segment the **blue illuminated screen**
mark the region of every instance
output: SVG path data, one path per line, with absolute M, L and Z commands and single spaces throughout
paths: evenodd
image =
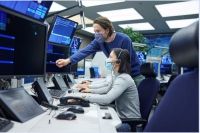
M 72 39 L 72 40 L 70 44 L 71 50 L 72 50 L 72 54 L 76 53 L 78 51 L 81 44 L 83 40 L 82 38 L 76 37 L 74 36 Z
M 172 59 L 171 61 L 170 55 L 164 55 L 162 58 L 162 63 L 160 64 L 172 64 Z
M 140 52 L 136 51 L 136 53 L 138 57 L 141 62 L 146 62 L 146 54 L 144 52 Z
M 0 1 L 0 5 L 4 7 L 8 8 L 17 12 L 25 15 L 34 19 L 39 20 L 39 21 L 44 22 L 46 15 L 47 15 L 50 8 L 52 4 L 52 1 L 45 1 L 39 0 L 37 1 Z
M 47 51 L 46 66 L 46 73 L 70 73 L 70 65 L 65 66 L 61 68 L 57 67 L 56 64 L 56 60 L 61 59 L 66 59 L 71 56 L 71 51 L 70 47 L 65 47 L 56 45 L 48 44 L 47 47 Z
M 155 62 L 152 63 L 154 67 L 156 72 L 156 76 L 158 76 L 158 69 L 159 63 Z
M 47 27 L 44 25 L 40 23 L 36 23 L 17 16 L 13 15 L 11 11 L 8 12 L 10 13 L 3 12 L 5 11 L 0 11 L 0 76 L 11 76 L 13 75 L 19 77 L 27 77 L 36 75 L 40 75 L 42 76 L 44 75 L 45 63 L 44 65 L 45 54 Z
M 54 18 L 54 20 L 51 25 L 49 33 L 49 39 L 48 41 L 50 42 L 59 44 L 67 46 L 70 45 L 72 38 L 76 29 L 78 25 L 78 23 L 70 20 L 66 18 L 61 17 L 57 15 Z

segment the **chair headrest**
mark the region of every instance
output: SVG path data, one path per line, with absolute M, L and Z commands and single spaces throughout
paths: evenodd
M 170 41 L 169 50 L 171 59 L 179 66 L 193 68 L 198 67 L 199 63 L 198 60 L 199 62 L 199 21 L 197 21 L 189 26 L 181 29 L 176 32 L 172 37 Z
M 140 72 L 143 76 L 148 77 L 154 77 L 155 78 L 157 74 L 156 73 L 155 69 L 152 63 L 148 62 L 144 63 L 143 63 L 140 68 Z

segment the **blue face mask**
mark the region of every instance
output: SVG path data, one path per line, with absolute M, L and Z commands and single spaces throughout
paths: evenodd
M 101 43 L 105 42 L 106 38 L 104 38 L 102 33 L 96 33 L 95 36 L 96 42 L 97 40 L 100 44 Z
M 112 71 L 114 69 L 114 65 L 112 64 L 112 60 L 108 58 L 108 60 L 107 58 L 105 64 L 107 68 L 107 69 Z

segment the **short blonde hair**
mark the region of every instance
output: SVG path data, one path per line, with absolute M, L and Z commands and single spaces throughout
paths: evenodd
M 94 24 L 99 24 L 102 28 L 106 30 L 106 29 L 110 29 L 109 30 L 108 36 L 111 36 L 113 34 L 114 30 L 114 28 L 111 22 L 108 18 L 104 17 L 99 17 L 95 19 L 93 23 Z

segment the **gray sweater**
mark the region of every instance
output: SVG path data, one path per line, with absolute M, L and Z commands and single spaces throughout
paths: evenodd
M 89 84 L 89 88 L 92 89 L 98 89 L 104 87 L 108 87 L 109 85 L 110 83 L 111 85 L 112 79 L 112 73 L 108 75 L 107 75 L 105 80 L 92 82 L 90 86 Z
M 98 89 L 92 90 L 93 95 L 86 97 L 90 102 L 95 103 L 105 104 L 109 104 L 114 101 L 115 101 L 116 109 L 118 114 L 120 118 L 141 118 L 139 101 L 138 92 L 135 83 L 131 76 L 127 74 L 123 73 L 124 74 L 120 74 L 117 72 L 114 73 L 115 77 L 114 82 L 110 85 L 111 89 L 105 88 Z M 97 95 L 97 93 L 100 94 L 104 94 L 102 95 Z

